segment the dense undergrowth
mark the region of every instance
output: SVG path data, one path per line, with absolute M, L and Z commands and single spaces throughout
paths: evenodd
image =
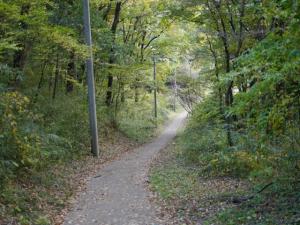
M 90 143 L 86 70 L 86 61 L 89 56 L 83 33 L 83 2 L 64 0 L 57 1 L 39 0 L 5 0 L 0 2 L 0 116 L 0 224 L 55 224 L 53 216 L 58 215 L 76 190 L 76 176 L 89 177 L 87 171 L 92 171 L 100 164 L 116 157 L 153 137 L 161 124 L 166 120 L 171 107 L 166 99 L 170 97 L 170 88 L 165 85 L 168 76 L 172 74 L 172 64 L 161 60 L 157 62 L 156 81 L 153 80 L 153 54 L 163 58 L 169 56 L 169 48 L 173 46 L 166 43 L 171 19 L 165 15 L 161 2 L 133 1 L 90 1 L 90 14 L 93 45 L 94 67 L 98 125 L 101 155 L 99 160 L 93 160 L 90 156 Z M 158 93 L 158 120 L 154 119 L 153 95 L 154 89 Z M 161 30 L 167 31 L 163 36 Z
M 299 41 L 299 10 L 299 6 L 289 4 L 285 1 L 278 1 L 277 9 L 282 8 L 281 14 L 277 17 L 285 24 L 269 32 L 262 40 L 252 44 L 239 56 L 230 61 L 230 70 L 218 74 L 217 78 L 211 78 L 211 73 L 207 74 L 206 81 L 212 81 L 212 90 L 193 111 L 187 127 L 183 134 L 179 137 L 178 144 L 181 153 L 178 157 L 184 159 L 188 167 L 196 167 L 200 177 L 212 178 L 217 177 L 229 177 L 250 182 L 251 190 L 234 200 L 235 206 L 218 213 L 205 219 L 207 224 L 258 224 L 262 225 L 285 224 L 299 224 L 300 220 L 300 181 L 300 144 L 299 77 L 300 66 Z M 183 178 L 176 179 L 180 186 L 185 180 L 185 175 L 182 173 Z M 223 14 L 217 11 L 220 20 L 224 22 Z M 222 4 L 224 12 L 227 8 Z M 217 66 L 215 71 L 220 72 Z M 216 10 L 220 10 L 216 4 Z M 172 196 L 177 197 L 172 192 Z
M 123 112 L 118 112 L 117 118 L 114 117 L 114 109 L 107 108 L 99 99 L 98 116 L 101 156 L 98 161 L 90 158 L 90 143 L 87 104 L 84 87 L 69 95 L 59 94 L 55 100 L 50 100 L 42 94 L 33 103 L 32 98 L 18 92 L 1 93 L 0 110 L 3 116 L 0 120 L 1 133 L 0 142 L 1 147 L 0 158 L 0 185 L 1 190 L 0 203 L 0 223 L 4 224 L 15 221 L 21 224 L 47 224 L 54 223 L 53 218 L 56 212 L 59 216 L 59 211 L 66 207 L 68 200 L 73 196 L 78 184 L 71 179 L 84 179 L 88 174 L 83 172 L 89 170 L 93 171 L 100 164 L 105 161 L 110 160 L 124 152 L 134 148 L 135 144 L 145 142 L 154 135 L 157 129 L 153 116 L 152 104 L 136 104 L 128 102 L 122 105 Z M 157 124 L 161 125 L 168 117 L 169 110 L 162 95 L 159 100 L 160 109 Z
M 248 139 L 236 132 L 234 140 L 237 144 L 233 147 L 228 147 L 226 133 L 217 115 L 218 105 L 213 98 L 209 98 L 196 108 L 185 129 L 178 137 L 176 141 L 163 152 L 157 163 L 153 165 L 150 175 L 150 181 L 152 189 L 159 194 L 160 199 L 164 200 L 163 204 L 168 211 L 176 215 L 177 223 L 195 224 L 199 223 L 208 224 L 233 225 L 240 224 L 267 225 L 282 224 L 293 225 L 299 223 L 300 214 L 299 207 L 300 203 L 299 192 L 300 188 L 299 179 L 299 171 L 297 167 L 299 160 L 298 132 L 285 134 L 294 138 L 294 143 L 286 136 L 281 137 L 280 145 L 276 142 L 268 143 L 255 141 Z
M 218 110 L 216 106 L 214 109 L 213 99 L 210 99 L 199 105 L 185 132 L 179 138 L 178 143 L 181 153 L 178 157 L 186 159 L 186 164 L 197 168 L 197 174 L 201 177 L 211 178 L 214 177 L 231 177 L 237 179 L 242 179 L 248 182 L 252 188 L 239 197 L 236 206 L 230 209 L 224 211 L 207 220 L 205 224 L 298 224 L 300 215 L 299 208 L 300 203 L 299 198 L 299 171 L 298 167 L 299 159 L 299 139 L 298 132 L 288 133 L 280 137 L 280 142 L 271 142 L 267 139 L 259 140 L 249 134 L 249 136 L 242 135 L 238 132 L 235 133 L 235 143 L 238 143 L 233 147 L 226 146 L 226 132 L 213 113 L 211 115 L 212 110 Z M 232 192 L 230 197 L 236 197 Z

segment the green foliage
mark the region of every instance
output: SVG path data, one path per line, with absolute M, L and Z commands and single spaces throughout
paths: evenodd
M 0 111 L 1 115 L 0 126 L 0 144 L 1 148 L 0 157 L 1 161 L 0 168 L 0 184 L 3 185 L 4 179 L 10 176 L 12 171 L 17 171 L 24 168 L 31 168 L 38 165 L 41 156 L 40 145 L 41 139 L 35 127 L 35 123 L 40 118 L 30 111 L 29 106 L 29 98 L 17 92 L 13 92 L 11 93 L 2 93 L 0 96 Z
M 176 1 L 165 0 L 159 1 L 122 1 L 120 18 L 116 17 L 119 1 L 91 1 L 92 28 L 94 45 L 96 87 L 101 141 L 109 138 L 111 129 L 119 129 L 127 136 L 140 142 L 147 140 L 154 134 L 156 127 L 166 120 L 170 104 L 169 88 L 164 84 L 173 82 L 175 70 L 180 63 L 200 68 L 200 78 L 187 77 L 184 70 L 178 80 L 178 92 L 182 105 L 191 111 L 192 117 L 185 132 L 180 138 L 179 143 L 184 159 L 200 167 L 201 172 L 209 176 L 230 176 L 248 178 L 257 185 L 272 180 L 280 186 L 274 193 L 299 180 L 300 142 L 300 99 L 300 63 L 299 3 L 295 1 L 196 1 L 192 0 Z M 82 37 L 82 5 L 81 1 L 17 0 L 3 0 L 0 4 L 0 157 L 0 189 L 4 190 L 20 177 L 30 176 L 35 172 L 49 166 L 85 155 L 90 144 L 86 91 L 85 62 L 87 55 L 87 48 Z M 158 121 L 154 121 L 152 94 L 155 87 L 160 95 Z M 47 218 L 37 216 L 33 219 L 27 215 L 20 218 L 20 223 L 27 224 L 33 221 L 37 224 L 48 224 Z M 11 213 L 21 213 L 25 208 L 19 207 L 30 200 L 21 198 L 19 202 L 14 202 Z M 153 82 L 152 55 L 157 55 L 157 82 Z M 172 171 L 169 185 L 177 185 L 175 173 L 186 175 L 181 171 Z M 250 209 L 239 222 L 246 223 L 253 213 Z M 13 202 L 13 193 L 8 193 L 3 199 Z M 158 186 L 163 183 L 159 176 L 154 179 Z M 169 196 L 167 187 L 162 187 L 162 192 Z M 205 99 L 198 107 L 194 105 L 201 99 Z M 180 17 L 186 22 L 175 21 Z M 295 185 L 289 190 L 294 193 Z M 284 202 L 288 197 L 285 191 Z
M 188 125 L 184 133 L 180 136 L 179 141 L 181 147 L 183 151 L 183 156 L 189 161 L 196 164 L 200 164 L 209 162 L 204 157 L 208 155 L 212 155 L 224 149 L 226 145 L 226 138 L 224 130 L 223 131 L 222 126 L 218 125 L 217 118 L 218 111 L 217 106 L 217 102 L 213 101 L 213 98 L 211 98 L 200 104 L 202 105 L 197 107 L 193 110 L 193 114 L 189 121 Z
M 157 129 L 157 125 L 162 125 L 168 119 L 169 109 L 167 109 L 167 105 L 166 100 L 162 95 L 157 102 L 159 102 L 158 107 L 158 118 L 156 122 L 154 115 L 154 110 L 153 105 L 151 101 L 153 97 L 149 95 L 143 97 L 145 98 L 140 102 L 137 107 L 136 103 L 132 102 L 128 102 L 127 105 L 122 106 L 123 110 L 118 114 L 118 124 L 119 130 L 125 134 L 128 137 L 139 142 L 146 142 L 155 135 Z
M 65 157 L 69 158 L 73 155 L 84 154 L 87 152 L 83 150 L 89 145 L 89 134 L 87 102 L 82 93 L 79 95 L 73 95 L 71 100 L 69 96 L 60 95 L 60 101 L 53 102 L 53 104 L 47 104 L 48 99 L 42 99 L 37 103 L 42 110 L 44 125 L 45 129 L 43 135 L 43 145 L 42 143 L 43 155 L 48 161 L 65 159 Z
M 2 0 L 0 4 L 0 131 L 0 193 L 0 220 L 11 217 L 21 224 L 50 224 L 49 219 L 41 215 L 40 202 L 44 201 L 55 206 L 60 203 L 51 195 L 52 202 L 48 198 L 51 192 L 47 193 L 60 178 L 58 174 L 48 174 L 48 169 L 89 155 L 90 142 L 85 62 L 88 55 L 83 36 L 82 1 L 56 0 Z M 167 42 L 168 38 L 172 37 L 170 12 L 166 8 L 172 3 L 168 0 L 160 1 L 122 1 L 120 15 L 120 19 L 116 17 L 116 6 L 120 1 L 90 1 L 94 59 L 97 111 L 99 126 L 100 145 L 106 145 L 119 130 L 128 137 L 139 142 L 144 142 L 153 136 L 157 130 L 156 125 L 160 126 L 167 118 L 169 112 L 167 100 L 169 89 L 164 85 L 173 68 L 168 58 L 177 59 L 178 55 L 173 57 L 172 49 L 180 46 L 177 42 Z M 156 87 L 158 91 L 159 98 L 159 116 L 156 122 L 153 118 L 153 91 Z M 157 83 L 153 82 L 153 66 L 152 57 L 155 53 L 161 57 L 157 65 Z M 43 189 L 38 196 L 32 197 L 30 190 Z M 111 91 L 112 102 L 108 105 L 106 94 Z M 108 86 L 108 76 L 112 77 L 113 84 Z M 61 192 L 67 195 L 68 189 Z M 186 39 L 188 35 L 181 33 Z M 27 188 L 28 182 L 31 187 Z
M 202 173 L 210 177 L 226 176 L 247 179 L 251 181 L 255 190 L 272 181 L 274 185 L 268 190 L 256 195 L 254 199 L 231 210 L 223 212 L 207 222 L 207 224 L 297 224 L 299 200 L 298 196 L 300 171 L 299 164 L 300 160 L 299 99 L 299 78 L 300 64 L 299 51 L 300 47 L 299 30 L 295 28 L 299 22 L 299 4 L 291 1 L 277 1 L 275 2 L 265 2 L 260 5 L 250 4 L 245 7 L 243 22 L 249 24 L 248 31 L 258 31 L 250 26 L 257 24 L 249 12 L 253 10 L 257 13 L 265 15 L 265 26 L 272 26 L 262 39 L 245 34 L 242 54 L 236 55 L 236 42 L 233 31 L 229 31 L 234 25 L 238 26 L 236 20 L 240 14 L 234 14 L 238 4 L 242 7 L 241 3 L 230 5 L 231 9 L 223 1 L 220 5 L 205 3 L 214 16 L 209 15 L 205 7 L 198 19 L 205 23 L 204 28 L 210 31 L 217 31 L 224 25 L 222 32 L 227 32 L 227 38 L 224 43 L 224 36 L 215 36 L 207 31 L 208 46 L 202 46 L 210 49 L 214 60 L 215 71 L 209 71 L 207 76 L 203 78 L 208 82 L 212 82 L 212 94 L 196 107 L 186 129 L 179 142 L 183 157 L 190 163 L 199 167 Z M 230 69 L 226 68 L 224 46 L 228 48 L 231 59 L 229 63 Z M 231 18 L 225 13 L 232 13 L 237 17 Z M 296 203 L 286 208 L 290 202 Z M 232 95 L 232 102 L 230 102 L 230 91 Z M 208 20 L 214 24 L 209 25 Z
M 46 164 L 56 162 L 87 153 L 86 149 L 90 144 L 88 120 L 87 92 L 85 82 L 85 62 L 87 55 L 87 48 L 82 37 L 82 2 L 70 1 L 41 1 L 15 0 L 0 2 L 0 15 L 1 19 L 0 32 L 0 110 L 1 114 L 0 125 L 0 166 L 1 186 L 5 183 L 4 178 L 14 176 L 19 172 L 41 168 Z M 142 1 L 138 2 L 122 3 L 121 14 L 115 32 L 111 26 L 114 20 L 114 13 L 116 1 L 103 1 L 99 3 L 92 1 L 91 8 L 95 63 L 95 69 L 99 124 L 101 136 L 108 136 L 107 130 L 119 128 L 128 136 L 140 141 L 144 141 L 152 135 L 155 129 L 152 112 L 152 100 L 149 93 L 154 89 L 152 75 L 152 62 L 153 46 L 164 30 L 170 27 L 169 20 L 163 6 L 164 2 Z M 167 93 L 164 83 L 171 70 L 166 62 L 158 63 L 158 76 L 157 88 L 163 95 Z M 158 124 L 165 120 L 167 112 L 165 102 L 161 105 Z M 113 98 L 111 107 L 105 104 L 105 95 L 108 90 L 112 91 Z M 107 75 L 113 76 L 114 83 L 111 88 L 107 86 Z M 159 49 L 166 54 L 167 44 L 163 44 Z M 138 96 L 147 96 L 141 101 Z M 126 3 L 131 7 L 122 7 Z M 124 31 L 127 36 L 124 40 Z M 136 97 L 136 102 L 131 101 Z

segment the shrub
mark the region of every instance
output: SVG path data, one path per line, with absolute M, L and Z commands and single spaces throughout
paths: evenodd
M 146 101 L 142 101 L 138 103 L 129 101 L 122 106 L 122 111 L 118 115 L 117 121 L 119 130 L 123 133 L 130 138 L 140 142 L 144 142 L 153 136 L 154 132 L 156 128 L 156 123 L 159 125 L 165 122 L 168 117 L 168 111 L 167 106 L 166 108 L 167 103 L 164 98 L 160 96 L 158 106 L 158 119 L 159 120 L 155 121 L 154 116 L 153 106 L 152 102 Z
M 42 149 L 42 153 L 46 160 L 59 160 L 65 158 L 71 158 L 79 154 L 86 153 L 85 149 L 90 143 L 89 133 L 88 112 L 87 99 L 77 93 L 71 96 L 69 95 L 58 95 L 56 99 L 51 104 L 47 103 L 48 98 L 40 98 L 37 106 L 43 115 L 43 129 L 42 136 L 43 140 Z
M 37 166 L 39 163 L 41 154 L 40 150 L 41 138 L 37 132 L 37 128 L 35 122 L 40 119 L 38 116 L 29 110 L 30 101 L 27 97 L 17 92 L 8 92 L 0 94 L 0 114 L 2 115 L 0 119 L 0 145 L 1 149 L 0 154 L 0 185 L 4 185 L 4 180 L 15 172 L 23 168 L 31 168 Z

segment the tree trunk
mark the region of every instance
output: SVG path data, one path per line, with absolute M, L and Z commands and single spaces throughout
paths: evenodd
M 56 67 L 55 72 L 54 83 L 52 97 L 53 101 L 56 97 L 56 93 L 57 87 L 59 76 L 59 54 L 57 54 Z
M 47 62 L 45 59 L 45 63 L 44 61 L 42 68 L 39 82 L 37 87 L 37 91 L 34 98 L 33 103 L 36 103 L 37 102 L 38 94 L 39 96 L 39 91 L 41 90 L 44 80 L 45 71 L 47 66 Z
M 66 86 L 66 91 L 67 93 L 71 93 L 74 89 L 73 79 L 74 81 L 76 78 L 76 70 L 75 59 L 75 55 L 73 51 L 70 56 L 70 61 L 68 65 L 68 69 L 67 70 L 68 74 Z
M 23 40 L 19 40 L 19 50 L 16 51 L 13 57 L 13 67 L 21 71 L 23 71 L 28 54 L 31 48 L 31 44 L 26 41 L 27 40 L 21 39 Z M 23 16 L 27 15 L 29 13 L 31 6 L 31 4 L 29 3 L 23 3 L 21 7 L 20 15 Z M 25 32 L 28 28 L 28 24 L 22 18 L 19 22 L 21 30 Z M 14 87 L 17 87 L 19 84 L 18 76 L 17 73 L 11 85 Z
M 221 5 L 220 7 L 221 1 L 219 4 L 215 1 L 213 1 L 214 4 L 219 17 L 220 23 L 221 24 L 222 32 L 218 25 L 217 25 L 219 34 L 221 39 L 223 43 L 224 50 L 225 64 L 225 72 L 228 73 L 231 71 L 230 62 L 230 57 L 229 44 L 228 35 L 224 19 L 220 10 Z M 233 81 L 230 81 L 227 86 L 227 89 L 225 95 L 225 105 L 227 109 L 232 106 L 233 100 L 233 94 L 232 90 L 233 86 Z M 232 117 L 230 116 L 226 116 L 226 122 L 227 140 L 229 147 L 233 146 L 232 133 L 231 129 L 232 123 Z M 218 20 L 216 23 L 219 24 Z
M 208 36 L 207 35 L 207 39 L 209 44 L 209 48 L 212 54 L 214 61 L 215 71 L 215 75 L 218 83 L 218 85 L 220 81 L 219 74 L 219 68 L 217 54 L 215 50 L 213 48 L 212 42 L 210 40 Z M 224 118 L 223 101 L 223 97 L 222 92 L 220 86 L 218 89 L 219 105 L 219 112 L 222 118 Z
M 116 4 L 114 19 L 111 29 L 111 31 L 114 37 L 113 38 L 115 39 L 115 36 L 120 19 L 121 10 L 122 4 L 119 0 Z M 113 74 L 110 73 L 108 77 L 108 81 L 107 88 L 108 88 L 106 96 L 106 102 L 107 106 L 111 106 L 112 102 L 113 104 L 112 94 L 113 96 L 112 90 L 113 92 L 113 81 L 114 79 Z M 114 64 L 115 62 L 114 50 L 114 46 L 115 40 L 114 41 L 113 39 L 112 47 L 111 49 L 109 62 L 110 64 Z

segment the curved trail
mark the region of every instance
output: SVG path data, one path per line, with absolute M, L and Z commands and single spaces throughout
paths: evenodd
M 152 204 L 149 200 L 150 194 L 146 187 L 147 173 L 151 162 L 153 158 L 158 152 L 166 147 L 172 140 L 188 114 L 182 113 L 169 123 L 161 135 L 150 143 L 143 146 L 126 155 L 121 159 L 105 165 L 99 172 L 99 176 L 91 180 L 88 184 L 87 191 L 80 196 L 72 212 L 70 212 L 65 221 L 64 225 L 72 224 L 73 225 L 165 225 L 166 221 L 160 220 L 157 215 L 159 208 Z

